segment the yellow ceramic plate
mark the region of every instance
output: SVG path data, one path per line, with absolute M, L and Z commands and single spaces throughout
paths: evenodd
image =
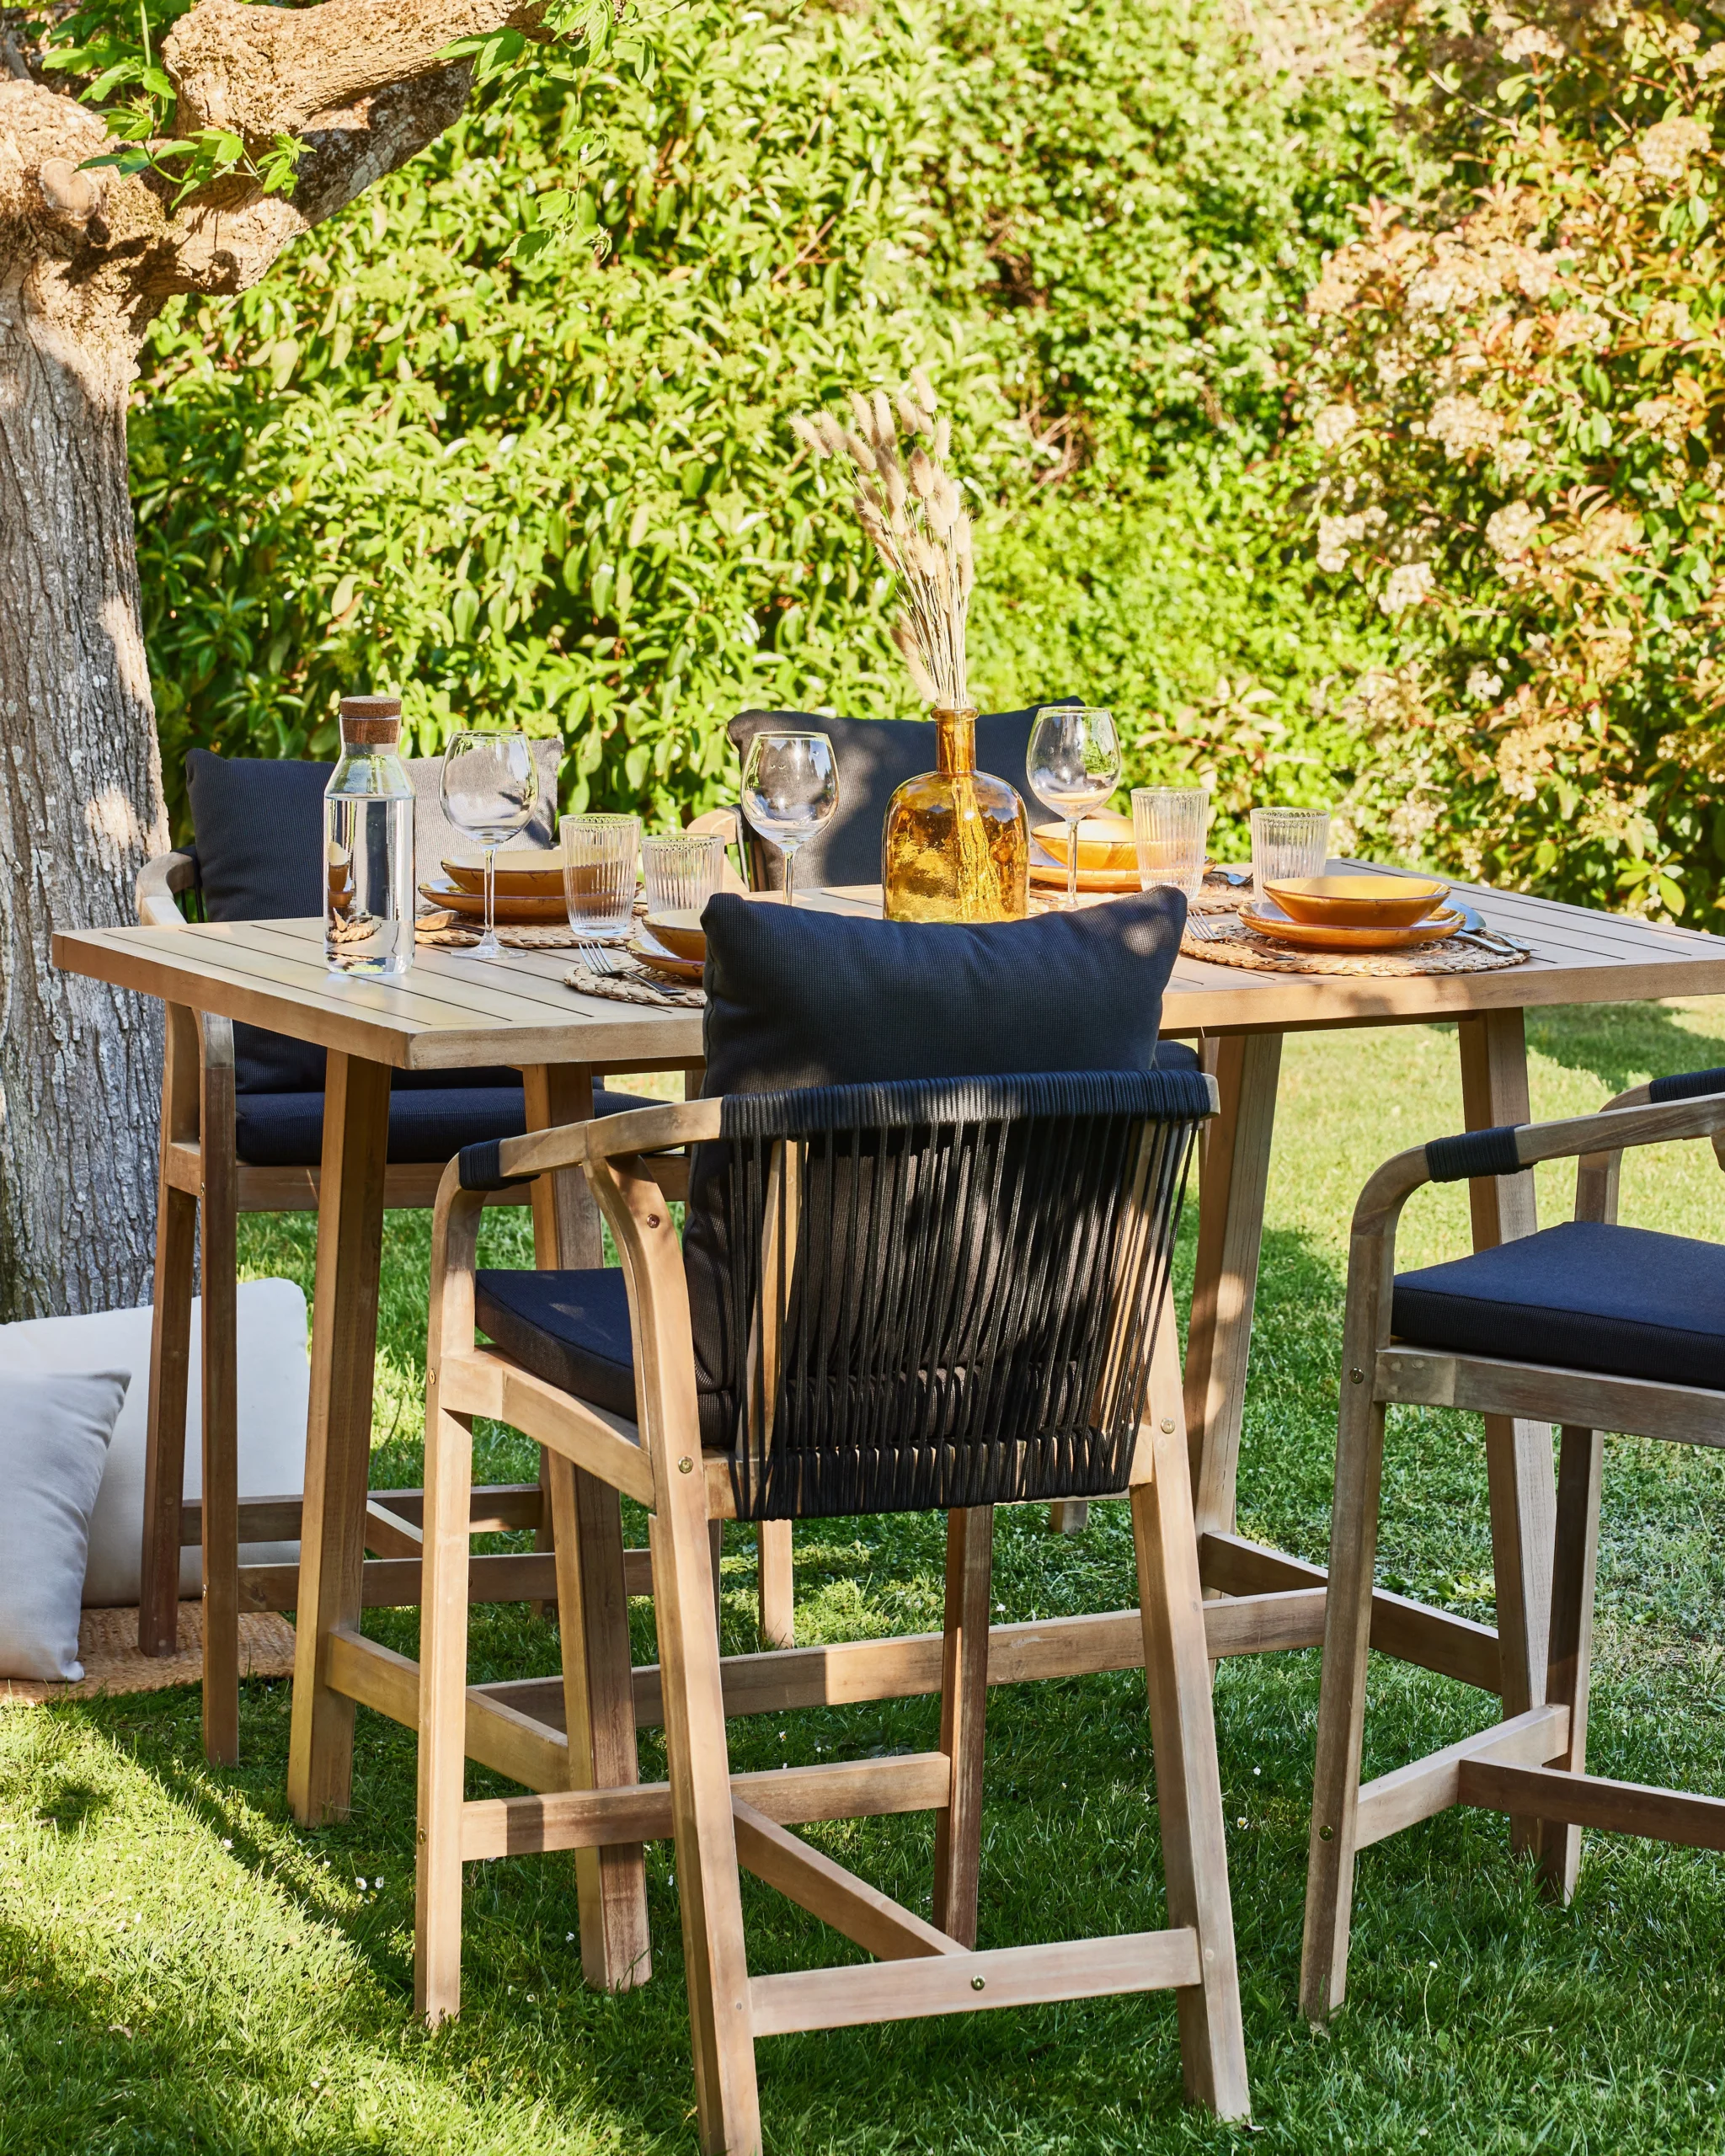
M 1132 888 L 1136 888 L 1137 861 L 1132 819 L 1111 812 L 1093 815 L 1081 820 L 1078 828 L 1078 862 L 1081 871 L 1130 873 L 1133 878 Z M 1032 836 L 1047 855 L 1064 868 L 1067 859 L 1067 827 L 1063 821 L 1033 827 Z
M 557 849 L 518 848 L 498 851 L 495 862 L 495 887 L 498 895 L 563 900 L 563 890 L 562 855 Z M 483 862 L 480 860 L 444 860 L 441 864 L 446 878 L 460 889 L 483 894 Z
M 499 877 L 495 899 L 495 921 L 500 924 L 523 925 L 552 923 L 568 924 L 567 907 L 559 875 L 555 896 L 521 896 L 505 894 Z M 421 896 L 432 904 L 466 918 L 483 921 L 484 910 L 483 888 L 476 892 L 462 889 L 447 878 L 429 880 L 418 887 Z
M 699 912 L 692 910 L 673 910 L 651 913 L 645 916 L 644 926 L 657 944 L 681 959 L 698 966 L 705 961 L 706 941 Z
M 1437 880 L 1368 873 L 1329 875 L 1266 883 L 1266 893 L 1289 918 L 1297 921 L 1343 927 L 1411 926 L 1433 915 L 1449 895 L 1449 886 Z
M 649 972 L 683 983 L 699 985 L 703 979 L 702 963 L 681 957 L 666 947 L 643 926 L 638 923 L 628 945 L 630 953 Z
M 1260 933 L 1296 947 L 1333 951 L 1380 951 L 1412 948 L 1445 939 L 1465 926 L 1465 915 L 1452 907 L 1408 926 L 1348 927 L 1291 921 L 1276 906 L 1249 899 L 1238 909 L 1241 921 Z

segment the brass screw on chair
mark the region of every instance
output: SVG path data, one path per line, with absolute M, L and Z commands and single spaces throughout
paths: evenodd
M 1356 1385 L 1364 1382 L 1364 1372 L 1362 1369 L 1355 1368 L 1349 1370 L 1349 1381 Z
M 1160 1425 L 1163 1434 L 1172 1434 L 1174 1428 L 1174 1422 L 1172 1417 L 1163 1417 Z
M 687 1456 L 682 1456 L 677 1462 L 679 1471 L 686 1474 L 692 1470 L 692 1460 Z
M 971 1980 L 971 1987 L 975 1991 L 980 1992 L 985 1988 L 985 1981 L 981 1976 L 975 1976 Z

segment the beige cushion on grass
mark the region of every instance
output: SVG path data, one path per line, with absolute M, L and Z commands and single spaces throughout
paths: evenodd
M 90 1528 L 83 1604 L 93 1607 L 134 1606 L 139 1601 L 152 1311 L 146 1306 L 120 1311 L 29 1321 L 0 1326 L 0 1398 L 6 1371 L 67 1372 L 129 1369 L 134 1374 L 114 1434 Z M 302 1494 L 309 1384 L 306 1304 L 301 1289 L 288 1280 L 243 1283 L 237 1289 L 238 1485 L 241 1498 Z M 190 1499 L 201 1490 L 200 1301 L 194 1301 L 184 1493 Z M 243 1545 L 242 1562 L 297 1562 L 297 1542 Z M 200 1554 L 194 1546 L 182 1551 L 179 1590 L 183 1597 L 201 1593 Z

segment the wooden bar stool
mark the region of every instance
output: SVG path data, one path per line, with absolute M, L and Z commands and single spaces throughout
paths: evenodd
M 1725 1166 L 1725 1069 L 1654 1081 L 1588 1117 L 1445 1138 L 1386 1161 L 1364 1187 L 1353 1224 L 1301 1987 L 1302 2012 L 1322 2020 L 1345 1994 L 1354 1875 L 1359 1851 L 1455 1804 L 1507 1812 L 1529 1841 L 1548 1890 L 1564 1901 L 1574 1891 L 1583 1825 L 1716 1849 L 1725 1849 L 1725 1800 L 1608 1780 L 1584 1768 L 1604 1429 L 1685 1444 L 1725 1445 L 1725 1246 L 1616 1225 L 1621 1153 L 1628 1147 L 1708 1136 Z M 1359 1786 L 1385 1406 L 1396 1401 L 1548 1421 L 1561 1427 L 1546 1699 L 1475 1736 Z M 1579 1157 L 1575 1219 L 1455 1262 L 1397 1277 L 1393 1264 L 1397 1219 L 1409 1194 L 1426 1182 L 1516 1174 L 1541 1161 Z M 1494 1517 L 1497 1563 L 1507 1561 Z
M 602 1857 L 669 1834 L 676 1846 L 702 2148 L 747 2156 L 761 2145 L 755 2044 L 774 2033 L 1165 1988 L 1177 1990 L 1186 2090 L 1228 2119 L 1247 2116 L 1248 2099 L 1203 1614 L 1167 1276 L 1192 1139 L 1215 1099 L 1203 1073 L 1124 1071 L 896 1082 L 734 1095 L 468 1149 L 446 1173 L 434 1233 L 419 1707 L 416 1999 L 434 2024 L 459 2008 L 462 1863 L 520 1851 L 577 1849 L 583 1900 L 605 1892 Z M 975 1952 L 993 1505 L 1130 1492 L 1169 1918 L 1166 1930 Z M 503 1417 L 552 1455 L 560 1605 L 572 1607 L 579 1540 L 565 1528 L 585 1485 L 611 1485 L 649 1507 L 670 1782 L 639 1786 L 633 1757 L 614 1758 L 608 1786 L 465 1803 L 468 1497 L 473 1415 Z M 948 1514 L 940 1749 L 934 1753 L 736 1776 L 729 1773 L 708 1543 L 710 1523 L 937 1509 Z M 582 1274 L 561 1276 L 584 1330 L 510 1320 L 497 1277 L 474 1272 L 479 1207 L 500 1185 L 574 1162 L 582 1164 L 621 1251 L 634 1349 L 633 1419 L 606 1398 Z M 801 1822 L 925 1809 L 937 1814 L 932 1924 L 786 1831 Z M 747 1974 L 739 1864 L 887 1962 L 754 1978 Z M 686 1235 L 680 1250 L 655 1155 L 691 1147 Z M 565 1652 L 565 1693 L 630 1681 Z M 476 1314 L 496 1345 L 474 1347 Z

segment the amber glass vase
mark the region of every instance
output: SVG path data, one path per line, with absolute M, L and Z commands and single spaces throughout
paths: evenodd
M 985 922 L 1023 919 L 1028 910 L 1028 828 L 1024 803 L 1010 783 L 975 769 L 975 710 L 936 708 L 937 769 L 904 782 L 892 796 L 882 830 L 882 873 L 885 918 L 898 921 Z

